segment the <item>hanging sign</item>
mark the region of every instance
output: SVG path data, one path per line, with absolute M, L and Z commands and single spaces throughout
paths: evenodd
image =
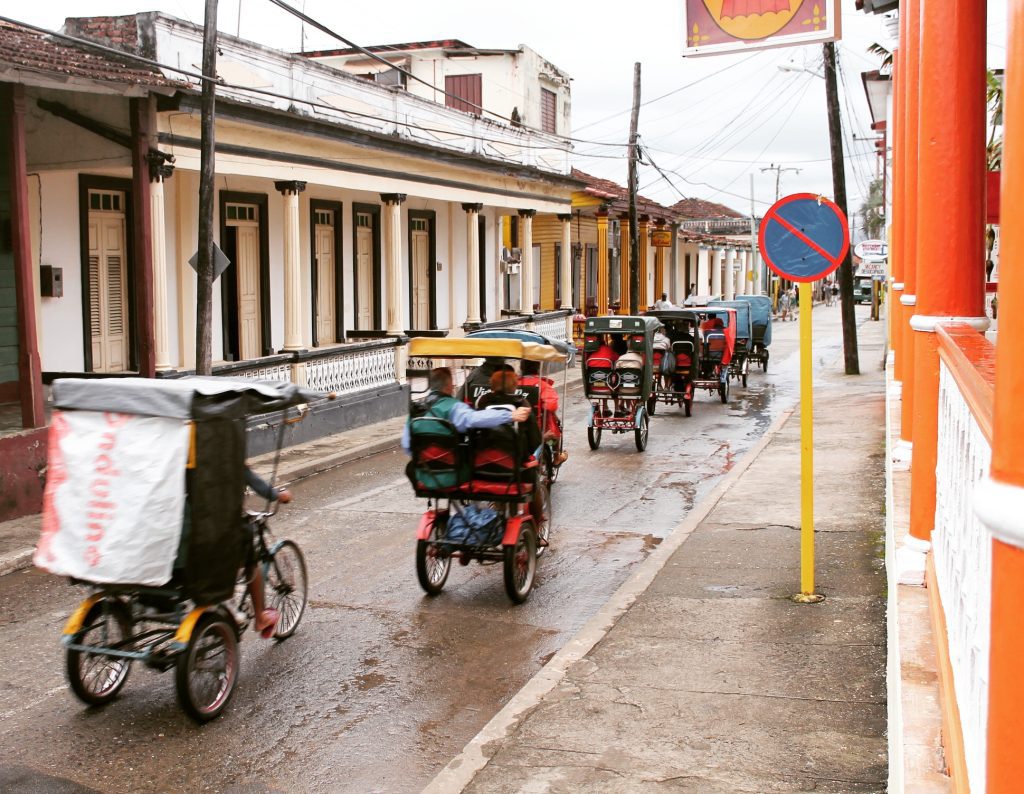
M 672 232 L 669 230 L 653 230 L 651 233 L 651 242 L 652 246 L 660 248 L 667 248 L 672 246 Z
M 838 40 L 840 36 L 840 0 L 684 0 L 686 39 L 683 55 L 690 56 L 745 51 Z

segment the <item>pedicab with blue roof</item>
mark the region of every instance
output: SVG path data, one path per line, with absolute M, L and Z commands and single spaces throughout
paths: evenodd
M 540 473 L 535 450 L 525 448 L 525 434 L 513 424 L 504 426 L 509 431 L 475 430 L 460 434 L 450 420 L 432 414 L 428 383 L 410 373 L 409 461 L 407 472 L 416 496 L 427 499 L 427 508 L 417 528 L 416 568 L 419 584 L 429 596 L 440 594 L 448 578 L 453 559 L 465 566 L 474 561 L 484 565 L 502 564 L 506 594 L 515 603 L 524 603 L 533 588 L 537 560 L 548 548 L 551 525 L 551 504 L 546 480 Z M 514 367 L 516 362 L 537 361 L 542 367 L 566 363 L 567 355 L 552 346 L 516 338 L 467 337 L 461 338 L 413 338 L 409 347 L 410 358 L 427 359 L 430 369 L 443 366 L 457 368 L 456 381 L 464 381 L 468 371 L 484 360 L 497 360 Z M 516 405 L 492 404 L 488 407 L 512 410 Z
M 655 415 L 657 403 L 676 404 L 683 408 L 686 416 L 691 416 L 695 385 L 700 378 L 700 362 L 703 349 L 702 338 L 699 329 L 701 318 L 696 311 L 677 309 L 646 312 L 645 316 L 657 319 L 664 329 L 664 333 L 669 341 L 669 351 L 654 349 L 654 367 L 652 393 L 648 406 L 650 415 Z
M 734 350 L 730 363 L 730 376 L 742 382 L 743 387 L 747 386 L 749 362 L 749 354 L 752 348 L 753 338 L 753 331 L 751 305 L 749 302 L 737 299 L 732 301 L 718 300 L 710 302 L 708 308 L 720 307 L 736 309 L 736 326 Z
M 730 384 L 730 370 L 735 348 L 736 333 L 737 325 L 735 308 L 708 306 L 695 311 L 700 320 L 698 330 L 701 340 L 701 348 L 698 376 L 694 383 L 695 388 L 705 389 L 710 393 L 718 393 L 722 403 L 728 403 Z
M 741 295 L 736 298 L 749 303 L 751 308 L 751 315 L 752 335 L 750 349 L 747 356 L 750 360 L 758 363 L 763 371 L 767 370 L 770 354 L 769 349 L 772 339 L 772 301 L 770 297 L 762 295 Z
M 88 705 L 102 705 L 114 699 L 126 683 L 133 662 L 162 672 L 174 669 L 179 704 L 195 721 L 204 722 L 219 716 L 231 698 L 239 673 L 239 642 L 255 614 L 245 573 L 262 572 L 264 605 L 277 611 L 277 620 L 263 634 L 282 641 L 296 630 L 306 608 L 307 576 L 303 553 L 292 540 L 274 540 L 268 523 L 275 510 L 268 501 L 261 511 L 243 511 L 246 479 L 246 418 L 278 412 L 282 434 L 289 409 L 327 397 L 287 383 L 263 383 L 225 378 L 195 377 L 175 379 L 56 379 L 41 537 L 33 560 L 37 566 L 91 590 L 66 623 L 63 634 L 67 676 L 72 692 Z

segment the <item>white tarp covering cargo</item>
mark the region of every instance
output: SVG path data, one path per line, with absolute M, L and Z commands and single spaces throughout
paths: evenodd
M 190 440 L 189 424 L 182 419 L 85 410 L 54 411 L 49 435 L 48 472 L 44 496 L 41 538 L 33 559 L 36 566 L 55 574 L 93 582 L 161 586 L 169 581 L 180 541 L 185 500 L 185 476 Z

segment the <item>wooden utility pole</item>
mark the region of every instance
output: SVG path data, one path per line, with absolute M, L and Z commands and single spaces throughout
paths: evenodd
M 633 102 L 631 117 L 628 151 L 628 181 L 629 201 L 628 214 L 630 246 L 630 315 L 637 315 L 640 286 L 639 281 L 639 237 L 636 204 L 638 185 L 637 163 L 638 157 L 637 144 L 641 78 L 641 63 L 635 62 L 634 69 Z
M 848 218 L 845 178 L 845 170 L 836 69 L 835 43 L 830 41 L 823 44 L 823 56 L 833 181 L 834 201 Z M 839 279 L 845 366 L 845 371 L 847 375 L 859 374 L 859 363 L 853 289 L 852 251 L 848 249 L 844 259 L 839 268 Z M 801 306 L 801 311 L 811 308 Z
M 216 65 L 217 0 L 206 0 L 205 7 L 202 69 L 204 78 L 202 87 L 201 110 L 201 147 L 198 233 L 196 343 L 196 374 L 211 375 L 213 263 L 214 141 Z

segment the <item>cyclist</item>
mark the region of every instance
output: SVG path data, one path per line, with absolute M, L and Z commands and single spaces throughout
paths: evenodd
M 279 617 L 278 610 L 264 607 L 264 584 L 262 571 L 256 560 L 251 524 L 245 523 L 245 546 L 246 550 L 245 569 L 248 580 L 247 588 L 252 600 L 254 612 L 254 630 L 260 633 L 263 638 L 269 639 L 273 637 Z M 287 489 L 273 487 L 253 472 L 250 468 L 246 467 L 245 474 L 246 483 L 253 492 L 265 499 L 286 504 L 292 500 L 292 493 Z

